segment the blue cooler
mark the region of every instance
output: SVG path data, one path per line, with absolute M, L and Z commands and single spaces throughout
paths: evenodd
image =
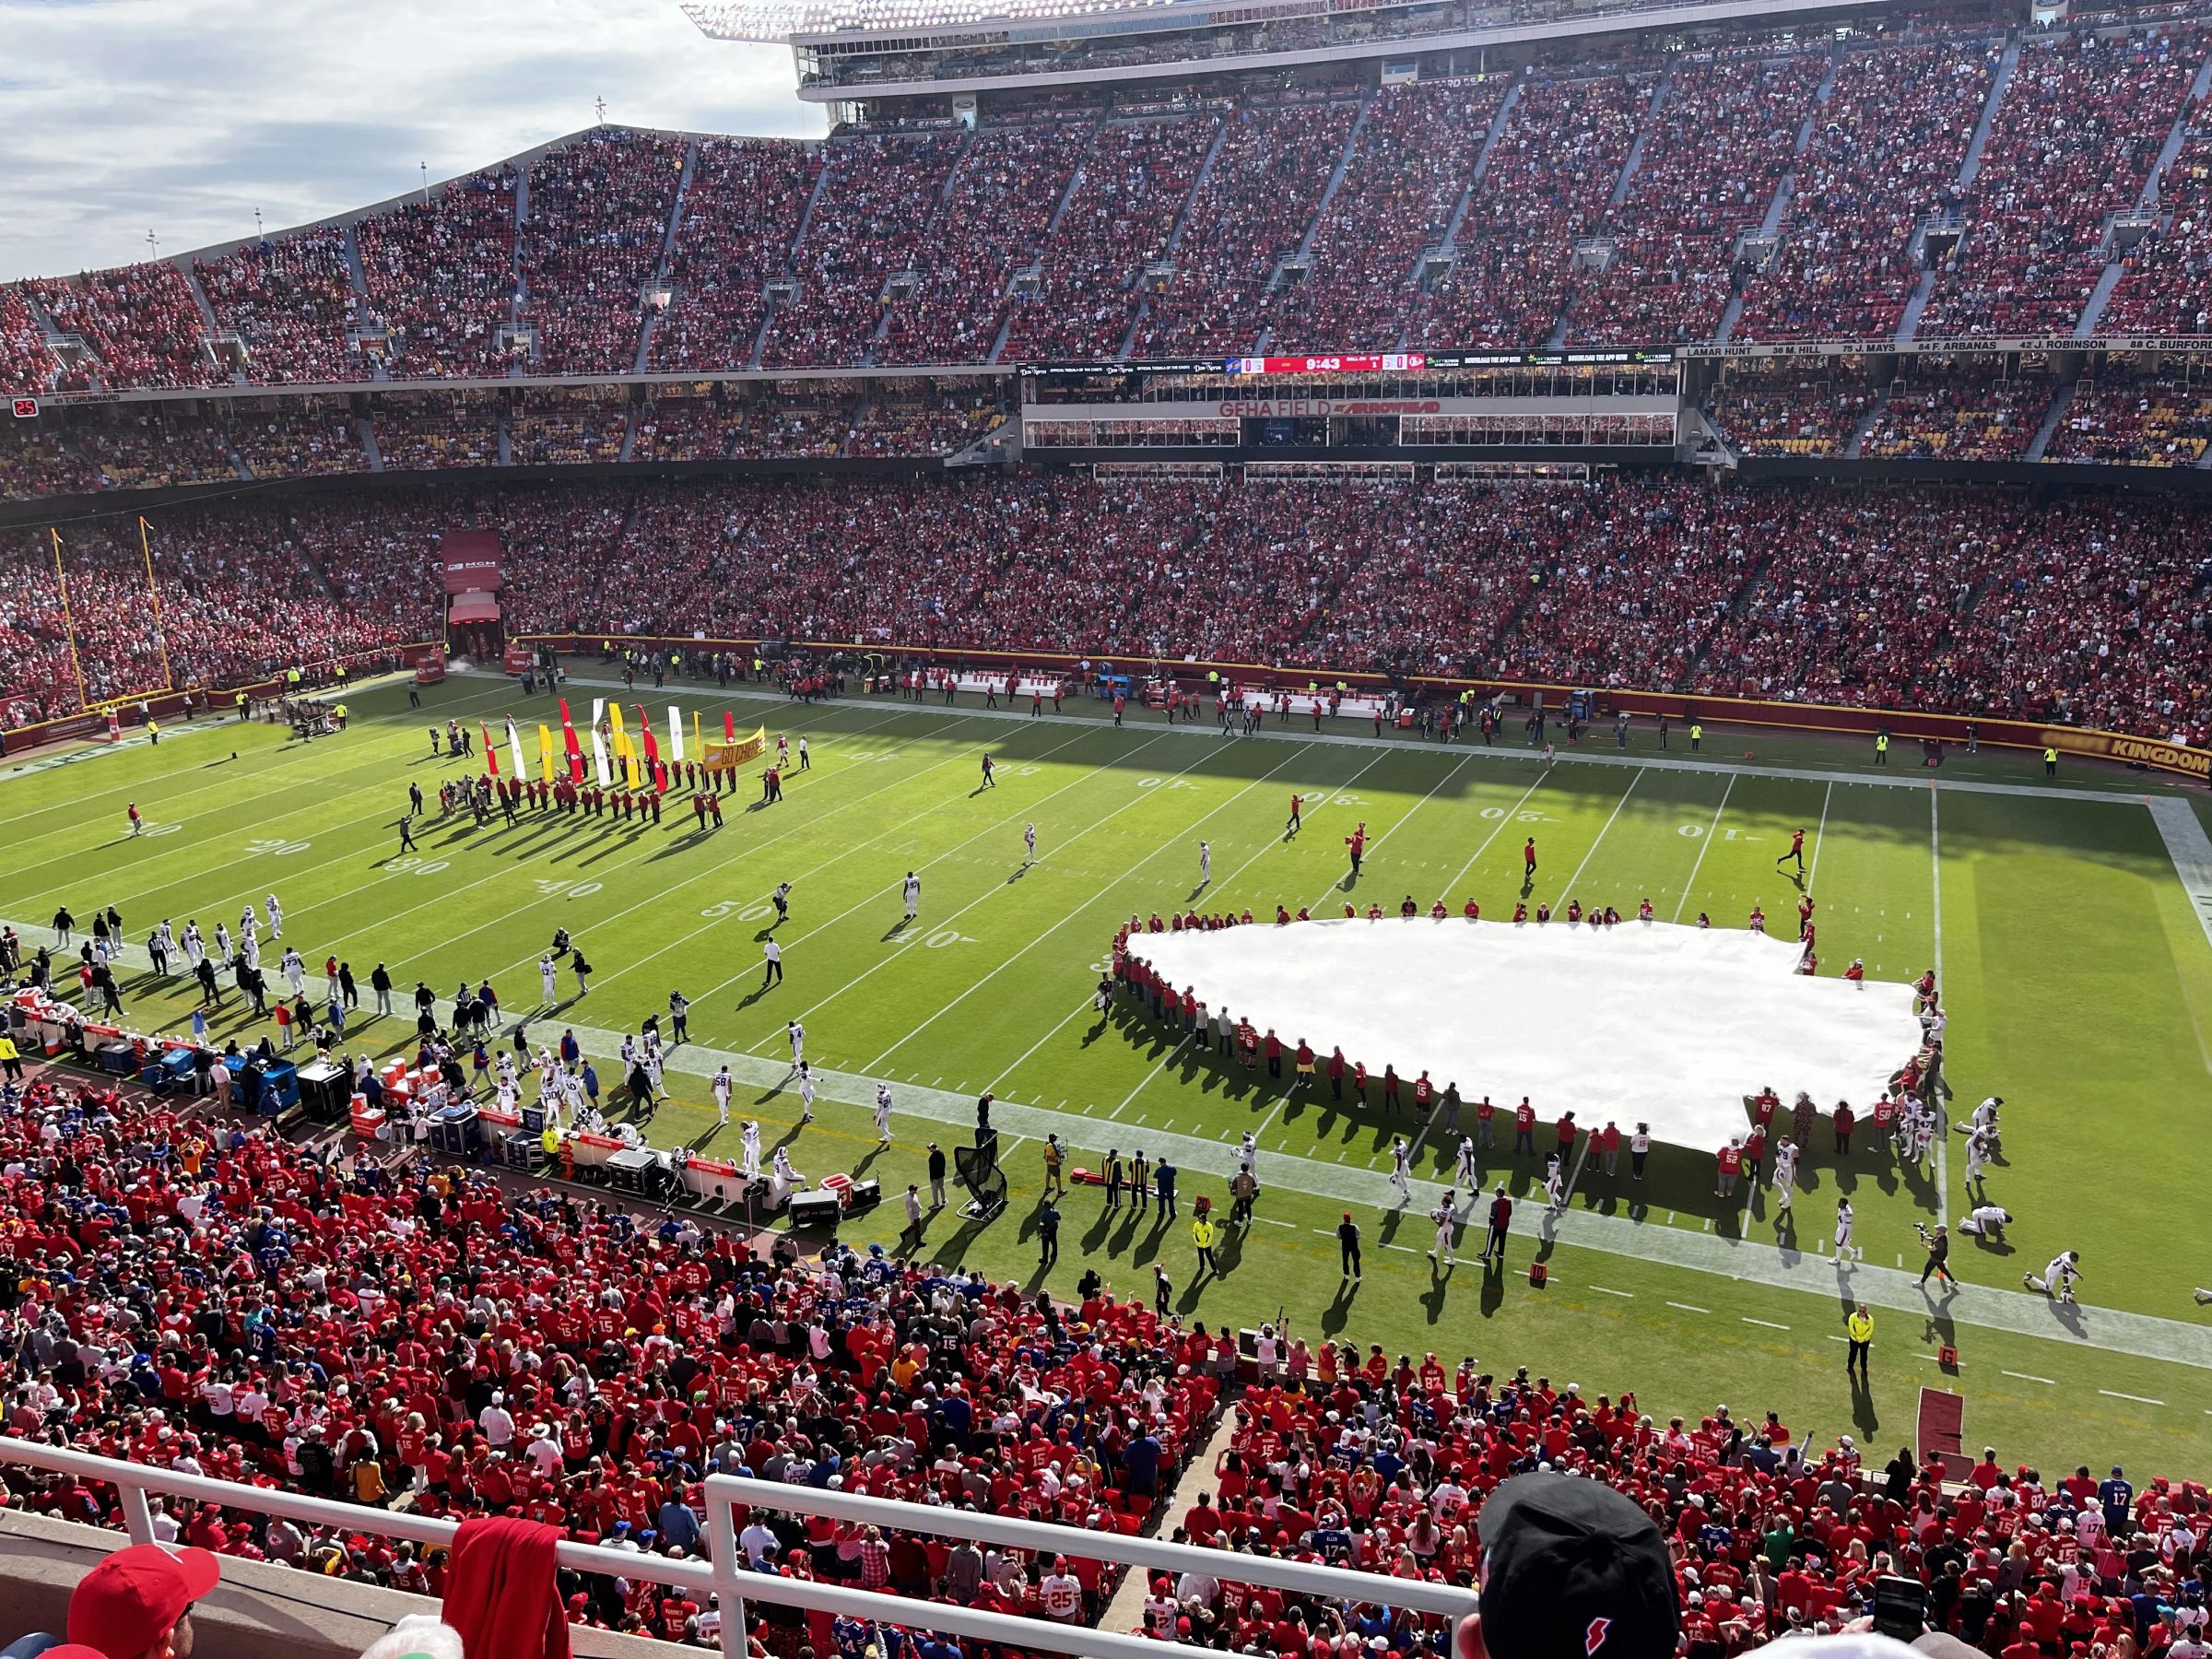
M 132 1042 L 119 1039 L 100 1044 L 92 1056 L 100 1070 L 110 1075 L 121 1077 L 130 1077 L 137 1075 L 140 1070 L 136 1052 Z
M 265 1110 L 270 1116 L 298 1103 L 300 1097 L 297 1067 L 290 1061 L 274 1060 L 265 1063 L 264 1070 Z
M 510 1133 L 502 1141 L 501 1151 L 502 1160 L 506 1167 L 519 1171 L 527 1171 L 534 1170 L 541 1146 L 541 1134 L 523 1130 Z

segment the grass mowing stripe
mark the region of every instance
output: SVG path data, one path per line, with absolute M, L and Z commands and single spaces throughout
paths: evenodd
M 1011 1064 L 1000 1069 L 992 1086 L 994 1090 L 1092 1003 L 1088 995 Z M 1244 873 L 1268 853 L 1285 845 L 1285 838 L 1277 838 L 1265 843 L 1225 879 L 1223 887 L 1232 887 Z M 1130 1095 L 1131 1100 L 1186 1045 L 1188 1038 L 1179 1042 L 1149 1070 Z M 1343 783 L 1329 786 L 1331 797 L 1350 788 L 1385 757 L 1378 753 Z M 1317 803 L 1311 817 L 1318 814 L 1329 802 Z M 1311 751 L 1311 745 L 1300 751 L 1301 755 Z
M 1941 852 L 1939 830 L 1939 788 L 1931 781 L 1929 787 L 1929 830 L 1931 858 L 1933 962 L 1939 988 L 1947 1004 L 1948 989 L 1944 979 L 1943 952 Z M 1947 1114 L 1939 1097 L 1936 1102 L 1936 1118 L 1935 1149 L 1936 1212 L 1939 1224 L 1947 1225 L 1948 1185 L 1947 1179 Z
M 1048 926 L 1035 933 L 1026 944 L 1005 955 L 986 972 L 971 979 L 963 989 L 936 1006 L 923 1021 L 896 1040 L 861 1069 L 873 1072 L 882 1062 L 1054 933 L 1130 879 L 1147 865 L 1176 844 L 1166 841 L 1101 885 L 1092 895 Z M 1296 749 L 1197 819 L 1191 830 L 1208 822 L 1289 765 L 1311 753 L 1311 745 Z M 1278 838 L 1265 841 L 1254 859 L 1280 842 Z M 1249 860 L 1229 877 L 1232 879 L 1253 861 Z
M 917 814 L 902 819 L 873 836 L 846 847 L 841 851 L 801 872 L 802 877 L 815 875 L 886 839 L 903 832 L 915 821 L 943 808 L 957 805 L 960 797 L 956 796 L 939 802 Z M 634 960 L 607 977 L 603 984 L 619 978 L 700 935 L 712 930 L 713 925 L 724 919 L 717 917 L 705 926 L 697 927 L 669 941 L 655 950 Z M 967 761 L 970 757 L 964 752 L 948 756 L 918 772 L 900 777 L 853 802 L 846 803 L 832 810 L 841 811 L 911 782 L 943 766 Z M 818 933 L 881 895 L 872 891 L 869 896 L 838 915 L 818 924 L 796 936 L 791 943 L 794 945 Z M 740 860 L 794 834 L 819 831 L 819 820 L 812 820 L 769 841 L 748 849 L 738 855 Z M 662 899 L 705 876 L 724 874 L 729 866 L 725 865 L 713 870 L 699 872 L 676 887 L 652 896 L 645 902 Z M 746 975 L 738 974 L 731 976 L 693 1001 L 703 1004 L 713 994 Z M 939 859 L 1008 820 L 1002 818 L 985 830 L 957 843 L 945 853 L 937 855 Z M 1075 736 L 1046 750 L 1036 759 L 1041 761 L 1080 740 Z M 920 736 L 909 740 L 909 744 L 932 741 L 931 736 Z M 766 902 L 765 893 L 755 902 Z M 1018 764 L 1032 764 L 1025 759 Z M 617 915 L 631 913 L 627 910 Z M 634 905 L 631 910 L 642 907 Z M 902 743 L 900 747 L 910 746 Z
M 1088 782 L 1098 774 L 1096 770 L 1080 776 L 1042 797 L 1039 802 L 1019 806 L 1012 813 L 994 821 L 983 830 L 956 844 L 955 851 L 1019 818 L 1034 813 L 1036 807 Z M 1122 805 L 1112 809 L 1048 851 L 1036 863 L 1041 865 L 1090 834 L 1146 798 L 1139 791 Z M 805 1008 L 794 1018 L 802 1021 L 875 974 L 897 958 L 894 953 L 878 959 L 835 991 Z M 1006 883 L 997 881 L 975 898 L 943 918 L 935 920 L 935 925 L 940 928 L 951 924 L 992 897 L 1006 890 Z M 1175 772 L 1167 775 L 1172 780 L 1196 768 L 1211 749 L 1210 746 Z M 832 921 L 842 919 L 865 904 L 876 901 L 876 894 L 851 907 Z M 1147 740 L 1130 753 L 1138 752 L 1171 734 L 1162 733 L 1160 736 Z M 712 994 L 725 988 L 742 975 L 736 975 L 725 980 L 707 994 Z M 773 1035 L 752 1045 L 757 1050 L 763 1042 L 773 1041 Z M 931 865 L 941 862 L 947 853 L 930 861 Z
M 1562 890 L 1564 897 L 1573 898 L 1573 890 L 1628 801 L 1645 773 L 1645 770 L 1641 768 L 1633 775 L 1585 853 L 1584 857 Z
M 252 831 L 326 808 L 337 803 L 395 787 L 391 778 L 331 794 L 327 786 L 334 781 L 390 765 L 387 759 L 381 757 L 277 787 L 277 794 L 299 789 L 314 789 L 314 798 L 305 804 L 266 816 L 241 817 L 236 789 L 226 806 L 176 819 L 148 818 L 148 822 L 184 824 L 206 819 L 213 827 L 213 833 L 181 839 L 172 843 L 163 835 L 147 854 L 109 866 L 111 874 L 173 856 L 194 847 L 204 847 L 241 830 Z M 82 859 L 84 848 L 29 863 L 19 867 L 35 871 L 50 865 L 73 863 Z M 382 809 L 344 820 L 338 828 L 347 828 L 381 817 Z M 123 898 L 131 901 L 161 891 L 159 888 L 126 893 Z M 276 762 L 282 767 L 305 758 L 312 743 L 300 755 Z M 256 806 L 266 800 L 270 792 L 261 788 L 256 779 Z M 126 844 L 139 839 L 125 834 L 109 844 Z M 329 746 L 344 741 L 335 737 L 323 739 L 325 756 Z M 208 763 L 228 766 L 228 760 Z
M 107 796 L 157 802 L 165 808 L 194 795 L 219 790 L 227 793 L 227 805 L 235 805 L 235 791 L 221 779 L 177 794 L 158 796 L 147 793 L 167 778 L 176 778 L 229 764 L 227 760 L 192 760 L 159 773 L 136 777 L 123 784 L 73 797 L 0 820 L 0 829 L 43 813 L 74 809 L 81 814 L 90 804 Z M 282 747 L 294 751 L 287 756 L 280 748 L 276 765 L 285 768 L 328 753 L 329 746 L 345 744 L 342 735 L 323 739 L 324 748 L 316 750 L 313 744 L 287 739 Z M 172 731 L 171 745 L 181 749 L 241 723 L 221 722 Z M 18 844 L 26 844 L 53 836 L 82 830 L 82 820 L 50 830 L 36 831 L 18 838 Z M 456 703 L 498 696 L 496 688 L 463 694 Z M 282 788 L 302 787 L 326 781 L 323 778 L 309 778 Z M 346 767 L 339 776 L 364 769 L 370 761 Z M 250 731 L 259 732 L 267 723 L 243 723 Z M 152 819 L 147 821 L 184 823 L 188 818 Z M 367 730 L 365 722 L 356 721 L 354 730 Z M 193 816 L 223 817 L 218 810 Z M 373 740 L 381 744 L 390 739 L 381 736 Z
M 1678 923 L 1693 891 L 1708 849 L 1712 844 L 1734 786 L 1735 774 L 1731 773 L 1706 832 L 1700 840 L 1700 848 L 1672 920 Z
M 434 906 L 447 905 L 461 895 L 506 877 L 518 875 L 528 866 L 524 862 L 512 865 L 497 868 L 476 880 L 456 888 L 445 889 L 421 904 L 379 917 L 377 925 L 381 929 L 404 917 Z M 483 928 L 508 920 L 538 904 L 550 902 L 564 895 L 549 893 L 535 900 L 527 900 L 518 909 L 511 910 L 466 933 L 451 936 L 442 943 L 450 946 Z M 542 812 L 526 816 L 518 820 L 525 834 L 535 830 L 557 827 L 565 820 L 563 815 L 547 816 Z M 655 854 L 649 851 L 639 853 L 637 857 L 624 860 L 611 866 L 605 874 L 611 875 L 616 871 L 629 867 Z M 319 903 L 354 902 L 364 889 L 355 889 L 350 892 L 335 895 Z M 755 851 L 775 844 L 796 831 L 786 831 L 763 842 L 754 843 L 747 851 Z M 887 722 L 877 721 L 853 729 L 850 735 L 861 735 Z M 876 791 L 856 800 L 828 809 L 831 812 L 841 811 L 869 798 Z M 900 748 L 929 739 L 918 736 L 895 746 L 890 752 L 897 753 Z M 794 779 L 792 788 L 797 789 L 808 774 L 800 774 Z M 628 971 L 628 967 L 606 977 L 610 980 Z M 665 898 L 671 889 L 664 889 L 659 896 Z M 394 874 L 403 876 L 412 873 L 402 871 Z M 385 860 L 387 869 L 394 860 Z M 481 849 L 484 843 L 470 843 Z M 341 936 L 341 942 L 346 942 L 347 936 Z M 886 789 L 896 785 L 887 783 Z M 310 905 L 309 910 L 320 907 Z M 680 833 L 680 824 L 676 833 Z M 571 818 L 564 821 L 576 821 Z
M 1530 798 L 1551 774 L 1546 770 L 1515 801 L 1496 822 L 1473 853 L 1439 895 L 1440 900 L 1448 902 L 1451 897 L 1509 822 L 1515 821 L 1516 816 Z

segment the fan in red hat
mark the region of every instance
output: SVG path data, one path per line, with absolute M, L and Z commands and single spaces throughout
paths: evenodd
M 190 1616 L 192 1606 L 213 1590 L 219 1579 L 218 1558 L 205 1549 L 134 1544 L 110 1555 L 79 1583 L 71 1597 L 68 1619 L 69 1642 L 99 1659 L 189 1659 L 194 1645 Z M 69 1648 L 53 1651 L 75 1659 Z

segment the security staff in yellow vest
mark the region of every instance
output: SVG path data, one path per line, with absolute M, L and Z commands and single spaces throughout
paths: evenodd
M 2058 753 L 2054 746 L 2046 746 L 2042 756 L 2045 777 L 2055 777 Z
M 0 1071 L 9 1082 L 21 1082 L 24 1075 L 18 1050 L 13 1037 L 0 1030 Z
M 1693 753 L 1701 749 L 1702 728 L 1700 723 L 1693 722 L 1689 729 L 1690 743 Z
M 1875 1324 L 1874 1319 L 1866 1305 L 1860 1302 L 1847 1320 L 1847 1335 L 1849 1344 L 1846 1365 L 1847 1374 L 1856 1368 L 1862 1380 L 1865 1380 Z
M 150 744 L 158 747 L 160 737 L 160 729 L 157 721 L 150 718 L 146 722 Z
M 335 704 L 332 711 L 334 720 L 337 727 L 342 731 L 347 725 L 348 715 L 347 706 L 342 701 Z
M 1201 1215 L 1193 1223 L 1193 1237 L 1196 1251 L 1198 1269 L 1201 1276 L 1216 1271 L 1214 1251 L 1218 1230 L 1209 1215 Z
M 1876 765 L 1882 767 L 1887 767 L 1887 759 L 1889 744 L 1889 738 L 1887 731 L 1877 732 L 1875 744 L 1876 753 Z
M 296 690 L 301 682 L 301 672 L 297 666 L 287 670 L 287 683 L 289 688 Z
M 246 693 L 241 690 L 234 695 L 234 705 L 240 721 L 244 722 L 248 717 L 248 698 Z

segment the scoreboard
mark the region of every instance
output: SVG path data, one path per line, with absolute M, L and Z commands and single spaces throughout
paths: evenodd
M 1427 356 L 1421 353 L 1371 353 L 1324 355 L 1246 357 L 1227 359 L 1224 371 L 1230 376 L 1248 376 L 1327 372 L 1381 373 L 1418 372 L 1427 367 Z

